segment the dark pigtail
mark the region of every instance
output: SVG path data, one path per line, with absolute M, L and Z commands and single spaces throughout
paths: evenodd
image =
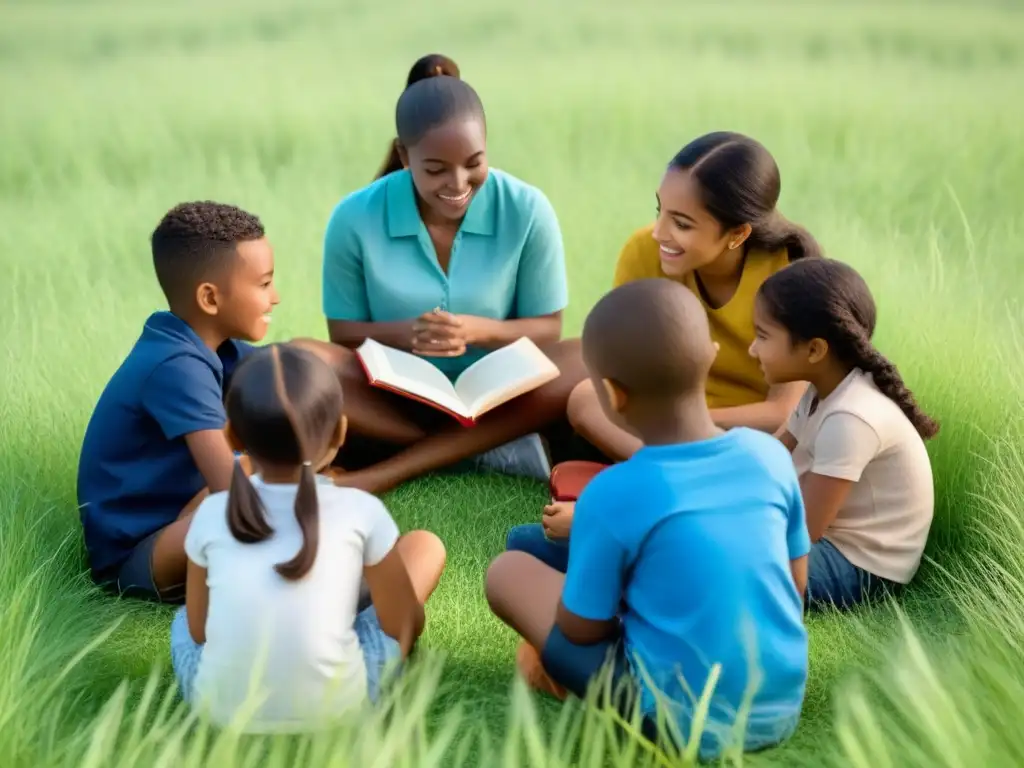
M 235 539 L 243 543 L 258 543 L 270 537 L 273 531 L 266 518 L 265 508 L 259 495 L 244 471 L 240 462 L 236 460 L 232 474 L 227 503 L 227 519 L 230 532 Z
M 406 88 L 424 79 L 441 75 L 460 78 L 460 70 L 456 63 L 448 57 L 438 54 L 429 54 L 417 60 L 410 69 L 406 82 Z M 398 149 L 398 139 L 392 139 L 384 161 L 374 179 L 379 179 L 389 174 L 404 169 Z
M 274 566 L 278 574 L 289 580 L 299 580 L 309 572 L 315 563 L 319 544 L 319 504 L 314 462 L 325 460 L 339 438 L 343 408 L 343 395 L 340 382 L 334 371 L 314 354 L 294 346 L 274 344 L 260 349 L 245 357 L 234 374 L 226 401 L 227 415 L 234 435 L 245 448 L 257 466 L 280 468 L 301 468 L 295 499 L 295 517 L 302 534 L 302 547 L 291 560 Z M 259 543 L 272 535 L 261 498 L 240 467 L 236 465 L 230 492 L 228 517 L 231 534 L 243 543 Z
M 816 338 L 824 339 L 838 360 L 850 369 L 858 368 L 870 374 L 879 390 L 899 407 L 923 439 L 930 439 L 939 432 L 939 424 L 921 409 L 900 375 L 896 366 L 876 349 L 872 342 L 877 315 L 875 302 L 866 283 L 858 272 L 850 266 L 837 260 L 820 258 L 798 261 L 770 276 L 761 286 L 757 299 L 760 307 L 777 323 L 785 328 L 794 342 L 806 342 Z

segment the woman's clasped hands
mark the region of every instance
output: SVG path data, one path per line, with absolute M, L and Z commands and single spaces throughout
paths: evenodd
M 457 357 L 465 354 L 467 347 L 475 342 L 477 327 L 483 319 L 464 315 L 454 315 L 440 309 L 435 309 L 418 317 L 412 324 L 412 352 L 419 355 L 437 357 Z

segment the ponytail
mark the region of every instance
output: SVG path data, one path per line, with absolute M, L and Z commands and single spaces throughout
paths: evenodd
M 374 178 L 376 180 L 392 173 L 403 169 L 403 165 L 398 150 L 398 143 L 397 139 L 392 139 L 388 153 L 385 158 L 384 162 Z
M 788 220 L 775 209 L 770 215 L 752 225 L 752 231 L 747 241 L 749 247 L 775 253 L 784 247 L 787 251 L 790 263 L 803 258 L 820 258 L 823 254 L 820 245 L 810 232 L 803 227 Z
M 940 427 L 937 421 L 926 414 L 918 405 L 912 393 L 906 386 L 895 365 L 877 350 L 863 333 L 858 333 L 855 337 L 852 353 L 858 360 L 852 361 L 855 365 L 871 375 L 875 384 L 882 393 L 896 404 L 912 424 L 923 440 L 931 439 L 938 434 Z
M 234 538 L 243 543 L 259 543 L 270 537 L 273 531 L 266 518 L 265 508 L 259 495 L 242 467 L 241 462 L 236 459 L 233 470 L 228 494 L 227 509 L 227 518 L 229 530 Z
M 302 466 L 301 475 L 295 501 L 295 516 L 303 536 L 303 543 L 299 551 L 292 560 L 274 566 L 277 573 L 287 580 L 299 580 L 309 572 L 315 562 L 318 550 L 319 528 L 319 512 L 315 473 L 310 462 L 306 460 Z
M 431 77 L 444 76 L 460 78 L 461 74 L 458 66 L 451 58 L 438 54 L 429 54 L 417 60 L 411 67 L 406 80 L 406 88 L 417 82 Z M 392 140 L 384 161 L 376 175 L 375 181 L 394 172 L 402 170 L 403 166 L 397 149 L 398 142 L 397 138 Z

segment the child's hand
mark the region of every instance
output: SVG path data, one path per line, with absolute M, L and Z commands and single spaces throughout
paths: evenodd
M 554 502 L 544 507 L 544 515 L 542 521 L 543 528 L 547 536 L 552 539 L 565 539 L 569 537 L 574 512 L 575 502 Z

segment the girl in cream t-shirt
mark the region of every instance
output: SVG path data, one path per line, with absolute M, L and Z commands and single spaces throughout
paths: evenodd
M 808 606 L 848 608 L 890 587 L 910 583 L 919 567 L 934 514 L 933 474 L 924 441 L 938 433 L 938 425 L 919 408 L 894 365 L 871 344 L 877 312 L 872 295 L 860 275 L 848 265 L 826 258 L 795 263 L 768 278 L 760 289 L 755 307 L 755 339 L 750 352 L 760 362 L 768 382 L 808 381 L 810 385 L 780 437 L 792 453 L 800 481 L 813 548 L 808 559 Z

